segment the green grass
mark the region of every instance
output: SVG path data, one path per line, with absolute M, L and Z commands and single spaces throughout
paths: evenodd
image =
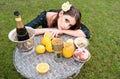
M 87 25 L 91 32 L 92 37 L 90 39 L 89 51 L 90 51 L 92 56 L 90 60 L 87 62 L 85 64 L 82 68 L 81 71 L 75 79 L 119 79 L 120 75 L 120 30 L 120 8 L 119 10 L 120 4 L 120 0 L 74 0 L 69 0 L 70 2 L 80 10 L 81 10 L 82 14 L 82 22 L 86 25 Z M 24 23 L 26 23 L 33 19 L 35 17 L 41 12 L 44 10 L 54 9 L 58 9 L 61 8 L 61 4 L 67 0 L 58 0 L 60 1 L 54 0 L 0 0 L 0 79 L 24 79 L 16 70 L 13 64 L 13 55 L 15 47 L 15 44 L 8 39 L 8 34 L 12 29 L 16 27 L 13 14 L 14 10 L 19 10 L 22 16 Z

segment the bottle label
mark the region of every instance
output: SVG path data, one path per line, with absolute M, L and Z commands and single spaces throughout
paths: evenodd
M 21 21 L 21 18 L 15 18 L 16 21 Z
M 17 34 L 17 36 L 22 37 L 23 37 L 27 35 L 28 35 L 27 31 L 25 34 L 21 35 Z

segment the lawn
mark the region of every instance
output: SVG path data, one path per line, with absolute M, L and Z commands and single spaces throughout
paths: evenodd
M 82 22 L 89 28 L 91 33 L 91 37 L 89 41 L 90 43 L 89 47 L 88 47 L 90 52 L 91 52 L 92 57 L 91 58 L 88 62 L 85 63 L 77 77 L 73 79 L 119 79 L 120 75 L 120 30 L 120 8 L 119 10 L 120 4 L 120 0 L 74 0 L 68 0 L 81 11 L 82 15 Z M 26 23 L 33 19 L 35 17 L 41 12 L 45 10 L 54 9 L 59 9 L 61 8 L 61 4 L 67 0 L 58 0 L 60 1 L 54 0 L 0 0 L 0 79 L 24 79 L 16 70 L 13 63 L 13 56 L 15 47 L 15 43 L 11 42 L 8 38 L 8 34 L 12 29 L 16 27 L 16 26 L 13 13 L 15 10 L 19 10 L 22 16 L 24 23 Z

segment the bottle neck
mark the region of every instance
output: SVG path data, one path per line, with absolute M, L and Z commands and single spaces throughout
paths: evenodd
M 15 19 L 15 20 L 17 24 L 17 28 L 24 28 L 24 25 L 20 16 L 17 16 Z
M 21 17 L 19 17 L 14 19 L 17 21 L 21 21 L 22 20 Z

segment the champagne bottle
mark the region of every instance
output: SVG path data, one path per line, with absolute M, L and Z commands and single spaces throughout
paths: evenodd
M 23 23 L 19 12 L 17 11 L 14 12 L 14 13 L 16 24 L 16 29 L 17 37 L 18 41 L 23 41 L 29 39 L 29 35 L 28 32 Z

